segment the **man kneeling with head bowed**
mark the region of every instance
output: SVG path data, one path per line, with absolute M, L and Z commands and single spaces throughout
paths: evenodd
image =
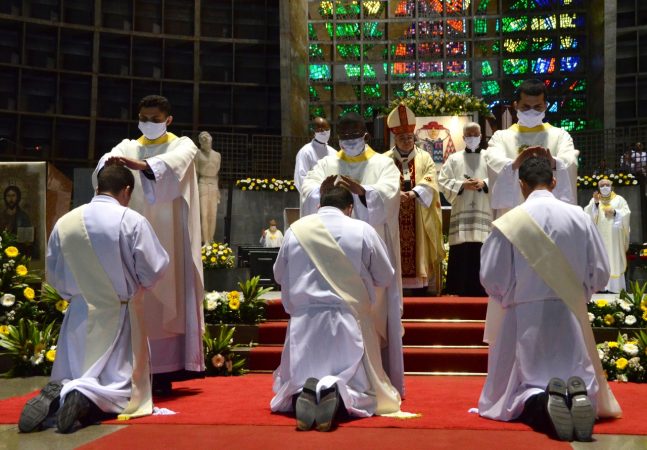
M 288 230 L 274 266 L 275 279 L 282 285 L 282 303 L 290 319 L 280 366 L 274 373 L 274 397 L 271 401 L 271 411 L 296 411 L 297 426 L 298 430 L 310 430 L 315 424 L 318 431 L 330 431 L 341 404 L 349 415 L 361 417 L 399 413 L 400 396 L 383 369 L 378 335 L 371 315 L 371 305 L 375 300 L 375 286 L 387 286 L 394 282 L 394 271 L 386 246 L 373 227 L 362 221 L 351 218 L 354 196 L 342 186 L 336 186 L 323 191 L 318 212 L 295 221 Z
M 111 414 L 125 419 L 152 413 L 149 347 L 142 322 L 144 314 L 141 301 L 141 293 L 155 284 L 168 265 L 169 259 L 147 219 L 127 207 L 135 184 L 133 174 L 123 166 L 106 166 L 98 174 L 97 194 L 90 203 L 75 209 L 65 215 L 56 223 L 49 240 L 46 262 L 47 280 L 70 303 L 61 328 L 51 379 L 39 395 L 27 402 L 19 419 L 18 427 L 21 432 L 37 431 L 45 426 L 48 418 L 55 418 L 58 431 L 66 434 Z
M 479 412 L 482 417 L 504 421 L 519 420 L 560 440 L 590 441 L 596 417 L 620 417 L 621 410 L 606 381 L 587 314 L 586 305 L 592 294 L 604 287 L 609 277 L 609 266 L 603 243 L 593 223 L 580 207 L 557 200 L 552 193 L 556 183 L 548 158 L 530 157 L 522 163 L 519 170 L 519 181 L 525 202 L 493 222 L 493 231 L 482 246 L 480 275 L 482 283 L 490 298 L 500 309 L 502 320 L 489 337 L 488 375 L 479 400 Z

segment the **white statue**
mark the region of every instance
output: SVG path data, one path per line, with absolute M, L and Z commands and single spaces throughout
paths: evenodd
M 215 233 L 217 212 L 220 196 L 218 185 L 218 176 L 221 165 L 221 155 L 212 149 L 212 138 L 209 133 L 203 131 L 198 136 L 200 151 L 196 156 L 196 167 L 198 178 L 198 184 L 200 207 L 202 242 L 207 243 L 212 241 Z

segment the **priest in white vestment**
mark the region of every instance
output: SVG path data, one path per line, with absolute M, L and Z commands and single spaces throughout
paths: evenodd
M 341 117 L 338 123 L 338 135 L 341 149 L 335 156 L 327 156 L 320 160 L 304 179 L 301 192 L 301 211 L 303 216 L 317 212 L 320 199 L 320 192 L 336 184 L 346 187 L 353 193 L 354 202 L 353 217 L 372 225 L 384 241 L 395 269 L 395 282 L 385 288 L 378 288 L 376 292 L 376 301 L 373 307 L 373 314 L 383 347 L 383 364 L 394 386 L 404 395 L 404 376 L 402 348 L 402 292 L 400 258 L 400 246 L 398 217 L 400 198 L 400 174 L 392 159 L 377 153 L 366 144 L 365 139 L 368 135 L 363 117 L 352 112 Z
M 293 396 L 302 392 L 306 395 L 315 393 L 320 402 L 311 397 L 312 402 L 297 399 L 295 408 L 300 429 L 310 429 L 315 418 L 312 412 L 317 407 L 316 421 L 320 432 L 322 424 L 330 425 L 330 417 L 322 419 L 321 407 L 327 403 L 325 391 L 334 386 L 349 414 L 361 417 L 399 412 L 400 396 L 382 368 L 379 339 L 370 311 L 376 297 L 375 286 L 386 287 L 394 281 L 394 271 L 386 246 L 373 228 L 364 222 L 349 217 L 353 208 L 353 197 L 344 187 L 334 187 L 322 194 L 321 207 L 316 214 L 305 217 L 294 223 L 288 231 L 274 266 L 275 279 L 282 285 L 282 303 L 290 318 L 280 366 L 274 373 L 274 397 L 271 402 L 271 411 L 293 411 Z M 327 413 L 334 415 L 337 405 Z M 311 385 L 304 388 L 308 380 L 313 378 Z M 329 264 L 332 257 L 336 264 Z
M 172 381 L 203 376 L 205 366 L 203 353 L 202 336 L 204 328 L 203 305 L 203 268 L 201 258 L 201 234 L 199 194 L 194 160 L 198 151 L 192 140 L 187 137 L 178 137 L 166 130 L 172 121 L 168 99 L 153 94 L 141 100 L 139 108 L 139 128 L 143 134 L 138 140 L 124 140 L 100 159 L 95 174 L 106 164 L 117 164 L 124 165 L 134 171 L 136 186 L 130 206 L 149 220 L 162 244 L 170 256 L 170 268 L 153 290 L 146 292 L 144 302 L 149 313 L 146 318 L 152 356 L 151 360 L 155 389 L 161 393 L 170 392 Z
M 483 242 L 490 233 L 492 216 L 489 199 L 489 190 L 485 160 L 485 151 L 480 149 L 481 131 L 479 123 L 469 122 L 464 126 L 463 137 L 466 144 L 465 150 L 451 154 L 444 163 L 439 175 L 439 184 L 441 191 L 451 206 L 448 242 L 449 250 L 445 293 L 463 296 L 486 296 L 485 292 L 479 281 L 480 259 L 480 251 Z
M 584 210 L 590 216 L 597 228 L 602 238 L 609 258 L 610 272 L 610 278 L 603 291 L 617 293 L 626 288 L 625 273 L 627 266 L 626 253 L 629 247 L 630 225 L 630 210 L 626 201 L 623 197 L 613 192 L 611 179 L 601 179 L 598 184 L 598 189 L 594 192 L 591 200 Z
M 395 137 L 395 146 L 384 154 L 388 157 L 392 158 L 400 173 L 400 197 L 399 224 L 402 283 L 404 288 L 421 289 L 425 294 L 431 279 L 436 294 L 440 294 L 441 286 L 440 266 L 444 257 L 441 208 L 438 184 L 436 180 L 436 166 L 428 152 L 416 146 L 414 133 L 416 116 L 405 104 L 401 104 L 387 116 L 387 125 Z
M 140 322 L 148 311 L 142 308 L 141 297 L 143 290 L 152 288 L 168 266 L 169 257 L 157 238 L 149 222 L 141 215 L 127 207 L 134 185 L 134 176 L 124 167 L 110 166 L 99 173 L 97 194 L 90 203 L 74 210 L 62 217 L 55 225 L 49 240 L 46 262 L 47 280 L 69 304 L 60 332 L 50 383 L 39 396 L 27 403 L 19 423 L 21 431 L 33 431 L 54 411 L 56 399 L 51 393 L 61 382 L 60 399 L 62 405 L 57 414 L 58 432 L 69 433 L 78 419 L 83 426 L 98 418 L 97 413 L 123 414 L 128 418 L 152 413 L 148 344 Z
M 522 82 L 517 91 L 514 106 L 519 121 L 508 129 L 496 131 L 490 140 L 485 158 L 488 169 L 488 179 L 491 206 L 495 213 L 495 218 L 524 201 L 518 183 L 518 168 L 525 158 L 532 156 L 543 156 L 548 158 L 551 163 L 557 183 L 553 195 L 559 199 L 576 205 L 577 197 L 576 185 L 577 173 L 577 157 L 579 153 L 574 147 L 572 138 L 567 131 L 543 122 L 547 105 L 546 98 L 548 90 L 542 81 L 533 79 Z
M 327 156 L 332 156 L 337 153 L 328 143 L 330 136 L 330 126 L 328 122 L 325 118 L 317 117 L 312 121 L 312 125 L 314 132 L 314 136 L 311 142 L 304 145 L 297 153 L 295 162 L 294 181 L 296 189 L 300 192 L 303 181 L 307 174 L 316 164 L 319 160 Z
M 590 440 L 595 417 L 617 417 L 622 413 L 606 382 L 587 315 L 586 304 L 592 295 L 606 284 L 609 276 L 609 268 L 603 243 L 590 218 L 579 207 L 558 201 L 552 193 L 555 183 L 552 170 L 547 158 L 528 158 L 520 167 L 521 188 L 527 201 L 494 222 L 492 232 L 483 245 L 481 256 L 481 280 L 492 302 L 500 303 L 504 312 L 503 320 L 489 351 L 487 377 L 479 401 L 479 412 L 482 417 L 505 421 L 518 419 L 552 434 L 563 440 Z
M 276 248 L 281 247 L 284 239 L 283 233 L 278 229 L 277 222 L 275 219 L 270 219 L 268 228 L 263 230 L 259 241 L 262 246 L 266 248 Z

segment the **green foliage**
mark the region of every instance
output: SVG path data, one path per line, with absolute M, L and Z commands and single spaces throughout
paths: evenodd
M 204 310 L 205 322 L 211 324 L 256 324 L 264 320 L 265 316 L 265 302 L 259 297 L 272 289 L 270 288 L 261 288 L 257 285 L 261 277 L 257 276 L 243 282 L 239 282 L 239 287 L 241 291 L 221 292 L 212 291 L 205 294 L 204 305 Z
M 632 340 L 625 334 L 618 334 L 617 341 L 605 342 L 597 346 L 602 365 L 608 380 L 615 380 L 627 382 L 647 382 L 647 333 L 641 329 Z
M 0 347 L 5 349 L 4 353 L 12 358 L 14 365 L 12 369 L 3 375 L 8 377 L 21 376 L 49 375 L 56 353 L 56 345 L 60 325 L 54 322 L 50 323 L 43 328 L 39 323 L 22 317 L 16 325 L 3 325 L 0 331 Z
M 245 373 L 244 365 L 246 360 L 240 355 L 234 351 L 237 345 L 233 345 L 233 336 L 235 331 L 235 327 L 220 326 L 218 335 L 214 337 L 211 336 L 208 327 L 205 331 L 203 338 L 204 349 L 206 370 L 208 375 L 217 376 L 240 375 Z
M 408 92 L 406 97 L 393 100 L 384 112 L 388 114 L 402 102 L 411 109 L 417 117 L 434 116 L 460 115 L 472 112 L 477 112 L 484 117 L 494 117 L 489 109 L 487 104 L 480 98 L 470 95 L 446 91 L 437 86 L 433 86 L 431 90 L 423 92 L 416 90 L 412 90 Z

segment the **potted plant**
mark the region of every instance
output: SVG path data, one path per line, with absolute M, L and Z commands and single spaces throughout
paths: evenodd
M 602 298 L 593 301 L 588 304 L 588 315 L 597 342 L 601 342 L 614 340 L 618 333 L 631 333 L 647 327 L 647 296 L 644 294 L 647 289 L 647 283 L 641 285 L 637 282 L 630 282 L 630 292 L 622 290 L 615 299 L 610 300 Z
M 233 344 L 233 337 L 236 327 L 221 326 L 216 335 L 212 336 L 209 328 L 206 329 L 203 338 L 205 361 L 207 375 L 217 376 L 240 375 L 245 372 L 244 368 L 245 360 L 240 354 L 235 351 L 238 345 Z
M 204 285 L 205 291 L 226 291 L 235 290 L 239 282 L 249 277 L 249 268 L 235 268 L 235 257 L 231 248 L 226 243 L 212 242 L 202 246 L 201 253 L 201 258 L 203 263 L 204 275 Z
M 642 330 L 634 334 L 634 338 L 629 338 L 627 334 L 618 334 L 617 339 L 598 344 L 598 353 L 600 357 L 605 374 L 608 380 L 616 380 L 626 382 L 647 382 L 647 333 Z

